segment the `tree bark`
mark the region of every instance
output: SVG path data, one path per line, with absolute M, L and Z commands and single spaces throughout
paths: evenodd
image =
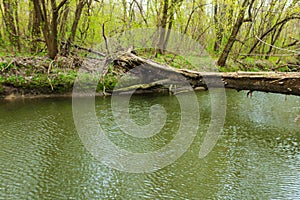
M 57 36 L 58 30 L 58 22 L 57 22 L 59 14 L 59 11 L 62 7 L 67 1 L 68 0 L 62 0 L 57 6 L 56 1 L 57 0 L 52 0 L 50 1 L 51 5 L 51 22 L 48 18 L 49 14 L 47 11 L 47 6 L 45 0 L 33 0 L 35 12 L 36 12 L 38 18 L 42 25 L 42 30 L 47 47 L 48 53 L 49 58 L 54 59 L 58 53 L 58 40 Z
M 7 0 L 3 0 L 4 12 L 3 16 L 6 27 L 6 29 L 9 35 L 9 40 L 12 45 L 16 47 L 19 52 L 21 48 L 20 44 L 18 28 L 18 21 L 17 16 L 14 15 L 17 14 L 17 2 L 10 2 L 12 1 Z M 15 5 L 13 4 L 15 3 Z
M 35 9 L 32 9 L 30 14 L 30 18 L 28 26 L 28 28 L 30 31 L 31 37 L 31 41 L 32 41 L 30 46 L 31 52 L 36 53 L 40 50 L 37 39 L 40 38 L 41 34 L 41 28 L 40 30 L 41 23 L 39 18 L 38 17 L 37 13 Z M 29 1 L 30 7 L 33 2 L 31 1 Z
M 243 4 L 239 13 L 236 21 L 232 29 L 232 31 L 229 38 L 227 43 L 224 48 L 217 62 L 217 65 L 220 66 L 225 66 L 228 56 L 236 40 L 237 35 L 241 27 L 245 20 L 244 17 L 245 17 L 245 13 L 247 8 L 250 4 L 250 0 L 244 0 Z M 253 3 L 254 0 L 252 0 Z
M 75 16 L 72 26 L 71 31 L 71 33 L 67 41 L 65 46 L 64 47 L 62 55 L 68 55 L 70 50 L 71 45 L 74 41 L 79 21 L 81 17 L 82 11 L 84 7 L 87 2 L 86 0 L 80 0 L 76 7 Z
M 226 88 L 238 90 L 250 90 L 249 94 L 255 91 L 269 92 L 276 93 L 296 95 L 300 96 L 300 73 L 298 72 L 283 73 L 271 72 L 232 72 L 228 73 L 206 72 L 200 72 L 183 69 L 176 69 L 165 65 L 161 65 L 155 62 L 141 58 L 131 53 L 127 53 L 120 56 L 115 62 L 125 62 L 127 67 L 126 70 L 131 70 L 132 68 L 136 68 L 135 75 L 139 76 L 137 71 L 140 71 L 145 77 L 141 78 L 150 79 L 153 81 L 146 81 L 142 84 L 132 85 L 128 85 L 124 88 L 118 88 L 118 92 L 122 92 L 132 90 L 145 90 L 158 89 L 169 90 L 170 86 L 174 86 L 176 88 L 175 92 L 185 91 L 188 88 L 180 88 L 184 79 L 190 83 L 191 87 L 195 89 L 200 87 L 203 88 L 208 89 L 207 83 L 209 84 L 209 88 Z M 151 74 L 146 72 L 151 71 Z M 156 77 L 153 79 L 150 77 Z
M 169 0 L 164 0 L 163 3 L 162 20 L 161 18 L 160 27 L 161 28 L 160 30 L 159 39 L 157 47 L 157 53 L 162 54 L 164 53 L 164 49 L 163 49 L 165 41 L 165 35 L 167 24 L 168 14 Z
M 219 53 L 223 37 L 223 33 L 224 31 L 221 18 L 225 17 L 224 16 L 223 6 L 223 4 L 221 9 L 221 4 L 220 6 L 217 1 L 217 0 L 215 0 L 214 7 L 214 21 L 215 31 L 216 39 L 214 45 L 214 52 Z
M 68 3 L 66 3 L 62 11 L 61 12 L 61 20 L 59 22 L 60 26 L 59 29 L 60 37 L 60 41 L 66 41 L 66 34 L 67 30 L 66 29 L 67 21 L 69 16 L 70 8 Z

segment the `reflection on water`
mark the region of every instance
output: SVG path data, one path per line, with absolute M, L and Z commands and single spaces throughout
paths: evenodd
M 273 94 L 253 93 L 253 98 L 247 98 L 244 92 L 227 91 L 227 109 L 226 122 L 223 133 L 213 151 L 205 159 L 199 159 L 198 154 L 210 120 L 210 101 L 208 93 L 203 92 L 197 94 L 199 102 L 201 117 L 199 131 L 191 147 L 181 158 L 171 165 L 153 173 L 143 174 L 131 174 L 117 171 L 104 166 L 92 157 L 83 146 L 77 134 L 73 123 L 71 105 L 71 99 L 49 99 L 21 100 L 13 102 L 0 102 L 0 146 L 0 199 L 155 199 L 257 199 L 300 199 L 300 127 L 295 119 L 300 115 L 300 97 Z M 144 152 L 156 150 L 172 140 L 180 123 L 180 108 L 175 97 L 141 95 L 131 98 L 130 112 L 134 121 L 139 124 L 149 124 L 149 107 L 154 104 L 160 104 L 165 107 L 167 114 L 167 122 L 159 134 L 148 139 L 137 139 L 130 136 L 124 136 L 116 125 L 111 114 L 110 98 L 99 98 L 96 102 L 96 110 L 102 128 L 108 132 L 108 137 L 116 144 L 123 148 L 138 152 Z

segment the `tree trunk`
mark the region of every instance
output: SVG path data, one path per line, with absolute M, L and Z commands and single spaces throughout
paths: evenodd
M 40 48 L 39 47 L 39 43 L 38 45 L 37 39 L 40 38 L 41 33 L 40 26 L 41 26 L 40 21 L 38 17 L 35 9 L 32 9 L 30 13 L 30 18 L 28 26 L 28 30 L 30 30 L 31 40 L 30 48 L 31 52 L 35 53 L 39 52 Z M 29 6 L 31 7 L 33 2 L 31 1 L 29 1 Z
M 214 21 L 215 31 L 216 39 L 214 45 L 214 52 L 219 53 L 223 37 L 223 33 L 224 31 L 221 18 L 225 17 L 224 15 L 223 8 L 224 10 L 223 5 L 221 10 L 221 6 L 218 4 L 217 0 L 215 0 L 214 9 Z
M 20 51 L 21 48 L 20 43 L 18 29 L 18 24 L 15 24 L 19 21 L 15 19 L 14 15 L 17 14 L 17 2 L 15 2 L 14 3 L 8 0 L 3 0 L 4 12 L 4 20 L 6 27 L 6 31 L 8 32 L 9 36 L 9 40 L 12 45 L 18 49 L 16 50 Z M 16 13 L 13 12 L 15 11 Z M 13 4 L 15 3 L 15 5 Z
M 119 88 L 116 92 L 126 92 L 132 90 L 140 90 L 138 89 L 147 90 L 155 89 L 170 90 L 168 92 L 178 93 L 186 91 L 186 85 L 182 84 L 184 80 L 189 82 L 192 88 L 196 89 L 200 87 L 206 89 L 211 88 L 226 88 L 239 90 L 249 90 L 248 94 L 252 95 L 252 91 L 257 91 L 277 93 L 297 95 L 300 96 L 300 73 L 298 72 L 283 73 L 271 72 L 233 72 L 227 73 L 205 72 L 200 72 L 184 69 L 178 69 L 156 63 L 150 60 L 146 60 L 131 53 L 125 53 L 115 60 L 116 63 L 121 62 L 126 64 L 126 70 L 130 70 L 134 67 L 137 71 L 132 76 L 141 76 L 146 75 L 144 83 L 135 85 L 129 84 L 123 88 Z M 151 70 L 151 74 L 147 73 Z M 171 87 L 172 91 L 170 91 Z
M 236 21 L 232 29 L 232 31 L 229 38 L 227 43 L 224 48 L 224 49 L 219 58 L 217 62 L 217 65 L 220 66 L 225 66 L 228 56 L 236 40 L 237 35 L 240 29 L 240 28 L 244 22 L 244 20 L 246 9 L 250 3 L 249 0 L 244 0 L 243 4 L 239 13 Z M 251 0 L 253 1 L 255 0 Z
M 67 21 L 69 16 L 70 8 L 68 3 L 66 3 L 63 9 L 61 14 L 62 16 L 61 15 L 61 20 L 59 21 L 60 27 L 59 26 L 60 40 L 62 41 L 66 41 L 66 29 Z
M 163 50 L 165 50 L 167 47 L 168 42 L 170 37 L 171 31 L 173 25 L 174 17 L 174 10 L 175 8 L 173 7 L 170 13 L 169 21 L 168 24 L 168 28 L 166 36 L 164 42 L 163 46 Z
M 71 30 L 71 34 L 70 35 L 65 46 L 64 47 L 62 55 L 68 55 L 70 50 L 70 48 L 72 44 L 73 43 L 75 38 L 76 32 L 80 18 L 81 18 L 82 11 L 86 3 L 87 3 L 86 0 L 80 0 L 76 7 L 75 16 L 72 26 Z
M 68 0 L 62 0 L 59 5 L 56 5 L 56 0 L 52 0 L 50 1 L 51 5 L 51 22 L 48 18 L 49 14 L 47 11 L 47 6 L 45 1 L 35 0 L 33 0 L 34 6 L 34 8 L 39 20 L 42 25 L 42 29 L 45 41 L 47 46 L 48 54 L 49 58 L 54 59 L 58 53 L 58 44 L 57 33 L 58 33 L 57 29 L 58 23 L 57 23 L 59 12 L 59 11 L 62 7 L 67 1 Z
M 169 0 L 164 0 L 163 5 L 162 20 L 161 18 L 160 27 L 161 28 L 160 30 L 159 39 L 157 47 L 157 53 L 162 54 L 164 53 L 164 48 L 163 50 L 165 41 L 165 35 L 167 24 L 168 14 Z
M 285 24 L 282 24 L 277 31 L 274 32 L 272 36 L 271 43 L 272 46 L 270 46 L 266 56 L 265 55 L 265 59 L 267 59 L 267 61 L 270 57 L 270 55 L 272 51 L 273 47 L 278 39 L 282 31 Z

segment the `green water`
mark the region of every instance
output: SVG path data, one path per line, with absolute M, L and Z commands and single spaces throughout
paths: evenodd
M 209 124 L 211 111 L 209 94 L 205 92 L 197 93 L 200 112 L 200 119 L 198 133 L 189 149 L 173 164 L 152 173 L 135 174 L 118 171 L 102 164 L 87 151 L 80 140 L 74 125 L 72 114 L 72 100 L 67 98 L 19 100 L 11 102 L 0 101 L 0 199 L 300 199 L 300 127 L 295 120 L 300 114 L 300 97 L 275 94 L 253 93 L 253 98 L 247 98 L 245 92 L 227 91 L 227 113 L 223 132 L 212 152 L 204 159 L 198 159 L 199 151 Z M 161 134 L 145 139 L 124 136 L 117 126 L 111 113 L 110 98 L 97 98 L 95 106 L 99 122 L 111 140 L 120 147 L 139 152 L 153 151 L 162 147 L 171 140 L 179 127 L 180 117 L 180 109 L 176 97 L 168 96 L 139 95 L 132 98 L 130 104 L 130 111 L 132 119 L 138 124 L 144 125 L 148 123 L 150 105 L 159 104 L 163 106 L 167 113 L 167 120 Z

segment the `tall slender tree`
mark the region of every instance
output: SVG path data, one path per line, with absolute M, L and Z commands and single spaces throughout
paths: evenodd
M 76 7 L 75 16 L 72 26 L 70 34 L 67 41 L 65 45 L 64 44 L 63 54 L 66 55 L 69 53 L 71 44 L 74 42 L 76 32 L 79 22 L 79 21 L 81 17 L 82 11 L 84 7 L 87 3 L 87 0 L 79 0 L 79 1 Z
M 241 7 L 237 18 L 235 23 L 233 27 L 229 38 L 217 62 L 217 64 L 220 66 L 225 66 L 228 56 L 236 40 L 236 38 L 243 23 L 251 20 L 251 7 L 253 4 L 255 0 L 244 0 Z M 245 14 L 248 7 L 249 11 L 249 14 L 248 19 L 245 19 Z
M 18 13 L 18 3 L 17 1 L 3 0 L 3 4 L 4 10 L 3 16 L 4 22 L 6 26 L 6 30 L 9 35 L 9 40 L 12 45 L 18 49 L 16 50 L 20 51 L 21 47 L 20 45 L 19 32 Z

